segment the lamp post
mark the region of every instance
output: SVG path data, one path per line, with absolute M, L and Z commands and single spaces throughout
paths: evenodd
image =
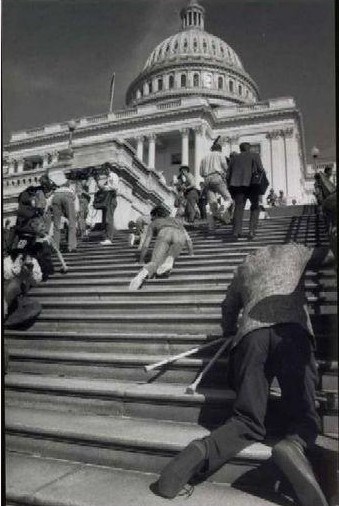
M 315 146 L 314 146 L 311 151 L 312 156 L 313 160 L 313 165 L 315 174 L 317 171 L 317 166 L 316 162 L 320 152 L 319 149 Z

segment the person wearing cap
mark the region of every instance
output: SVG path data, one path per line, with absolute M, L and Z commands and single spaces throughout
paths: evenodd
M 102 209 L 103 217 L 103 221 L 105 229 L 105 239 L 99 243 L 103 245 L 108 245 L 112 244 L 114 233 L 114 214 L 117 204 L 117 196 L 120 184 L 120 179 L 118 175 L 114 172 L 110 170 L 105 182 L 101 182 L 99 179 L 99 175 L 96 175 L 95 178 L 99 190 L 103 190 L 107 192 L 106 204 L 104 209 Z
M 257 171 L 260 172 L 264 170 L 260 156 L 256 153 L 250 152 L 250 143 L 244 142 L 239 145 L 240 153 L 230 160 L 229 171 L 229 187 L 235 203 L 233 226 L 233 231 L 234 239 L 238 239 L 241 234 L 244 210 L 247 199 L 249 199 L 251 204 L 250 215 L 249 232 L 248 239 L 252 240 L 255 236 L 258 224 L 260 209 L 259 199 L 261 194 L 251 186 L 252 174 Z
M 214 227 L 214 222 L 213 218 L 217 218 L 227 224 L 231 221 L 231 210 L 233 202 L 225 180 L 227 169 L 227 162 L 225 156 L 221 154 L 222 149 L 220 143 L 218 142 L 219 136 L 213 143 L 208 154 L 202 159 L 200 166 L 200 174 L 204 179 L 204 185 L 207 195 L 207 199 L 212 215 L 210 215 L 211 223 L 211 227 Z M 218 196 L 222 197 L 224 201 L 223 206 L 220 206 L 218 202 Z
M 193 255 L 193 245 L 190 237 L 180 221 L 173 217 L 169 216 L 169 212 L 161 206 L 156 206 L 151 212 L 151 222 L 147 229 L 145 238 L 141 246 L 140 258 L 140 262 L 143 263 L 153 235 L 157 234 L 157 238 L 153 250 L 151 259 L 132 280 L 129 287 L 130 290 L 138 290 L 146 279 L 151 277 L 156 274 L 163 275 L 170 272 L 173 267 L 175 259 L 179 256 L 184 247 L 187 245 L 190 255 Z
M 196 186 L 196 182 L 195 177 L 191 174 L 188 166 L 182 165 L 179 169 L 178 183 L 180 184 L 179 189 L 183 189 L 184 196 L 186 200 L 185 214 L 186 222 L 193 223 L 198 212 L 199 213 L 198 203 L 199 199 L 199 195 Z
M 59 251 L 60 247 L 60 226 L 62 217 L 66 217 L 68 221 L 68 251 L 70 252 L 75 251 L 77 246 L 76 231 L 76 214 L 75 201 L 76 197 L 74 191 L 70 188 L 70 184 L 63 171 L 57 171 L 50 175 L 50 178 L 57 187 L 54 191 L 51 202 L 53 214 L 53 237 L 54 243 Z

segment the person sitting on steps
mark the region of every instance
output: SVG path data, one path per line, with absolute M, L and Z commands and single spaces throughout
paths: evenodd
M 302 506 L 327 506 L 327 501 L 315 477 L 305 453 L 315 442 L 319 428 L 319 418 L 316 411 L 315 396 L 317 381 L 317 372 L 314 354 L 315 339 L 306 305 L 302 276 L 306 268 L 316 268 L 334 261 L 333 255 L 327 247 L 309 248 L 299 244 L 293 243 L 283 245 L 266 246 L 247 256 L 246 260 L 239 266 L 229 287 L 222 308 L 225 337 L 231 339 L 229 378 L 236 395 L 231 417 L 221 426 L 204 438 L 195 440 L 165 466 L 153 488 L 157 494 L 167 498 L 174 498 L 186 483 L 197 474 L 211 474 L 252 443 L 263 440 L 266 434 L 264 423 L 271 381 L 277 376 L 281 389 L 283 413 L 285 417 L 283 431 L 284 438 L 273 447 L 272 454 L 273 460 L 289 480 Z M 238 316 L 242 309 L 242 315 L 237 328 Z
M 151 261 L 145 265 L 137 275 L 131 282 L 129 287 L 130 291 L 139 289 L 146 278 L 151 278 L 154 274 L 163 275 L 170 272 L 173 267 L 175 259 L 179 256 L 186 244 L 190 255 L 193 255 L 193 245 L 190 237 L 180 221 L 175 218 L 169 216 L 169 212 L 161 206 L 156 206 L 151 212 L 151 222 L 147 229 L 146 235 L 142 245 L 140 256 L 140 262 L 143 263 L 153 235 L 157 233 L 157 237 L 152 254 Z

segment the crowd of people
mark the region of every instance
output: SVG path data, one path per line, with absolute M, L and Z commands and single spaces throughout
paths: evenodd
M 290 481 L 302 506 L 327 506 L 327 501 L 314 475 L 307 457 L 307 451 L 314 444 L 320 426 L 315 406 L 317 375 L 314 356 L 315 338 L 304 300 L 303 274 L 307 268 L 315 269 L 326 264 L 334 263 L 336 250 L 332 242 L 332 251 L 325 247 L 310 248 L 293 243 L 260 248 L 249 255 L 236 271 L 222 306 L 224 338 L 231 341 L 228 373 L 230 383 L 236 393 L 232 416 L 222 425 L 203 438 L 193 441 L 163 469 L 155 487 L 156 494 L 173 499 L 192 478 L 205 478 L 249 445 L 266 437 L 265 418 L 271 382 L 277 376 L 280 385 L 285 415 L 282 438 L 272 449 L 273 460 Z M 134 292 L 155 275 L 160 277 L 169 275 L 177 258 L 186 246 L 190 255 L 194 254 L 192 241 L 184 225 L 204 216 L 210 228 L 214 228 L 216 221 L 232 225 L 233 240 L 237 240 L 242 234 L 243 217 L 246 201 L 250 200 L 249 241 L 256 236 L 262 196 L 269 184 L 259 155 L 251 152 L 249 143 L 240 143 L 240 153 L 232 153 L 227 161 L 217 139 L 201 162 L 200 175 L 204 180 L 199 189 L 189 167 L 185 165 L 180 167 L 177 184 L 176 216 L 163 206 L 154 206 L 149 216 L 143 216 L 129 223 L 129 245 L 137 247 L 142 268 L 130 282 L 129 289 Z M 88 232 L 86 221 L 91 201 L 87 181 L 71 182 L 62 172 L 41 176 L 39 187 L 30 186 L 19 195 L 16 225 L 11 229 L 6 222 L 4 234 L 4 314 L 8 327 L 32 320 L 41 310 L 41 304 L 27 297 L 30 288 L 47 279 L 54 271 L 51 252 L 57 252 L 64 274 L 68 269 L 60 250 L 61 224 L 67 222 L 67 252 L 75 252 L 79 238 L 85 238 Z M 97 189 L 93 202 L 93 209 L 101 210 L 105 236 L 100 245 L 112 245 L 114 230 L 114 216 L 119 188 L 119 176 L 109 169 L 103 181 L 95 174 Z M 327 216 L 331 233 L 336 235 L 336 219 L 333 215 L 335 191 L 326 173 L 317 176 L 315 189 L 318 201 Z M 282 190 L 277 199 L 272 188 L 267 198 L 269 205 L 287 205 Z M 153 237 L 156 237 L 149 262 L 144 263 Z
M 48 279 L 55 271 L 52 256 L 55 252 L 61 264 L 61 273 L 67 273 L 68 268 L 60 248 L 61 232 L 65 229 L 67 240 L 66 252 L 76 252 L 78 241 L 86 238 L 89 232 L 87 220 L 91 198 L 87 180 L 68 180 L 63 171 L 56 171 L 49 175 L 45 174 L 41 177 L 37 186 L 29 186 L 18 195 L 18 206 L 15 226 L 10 227 L 10 220 L 6 221 L 3 233 L 4 287 L 4 313 L 6 326 L 16 326 L 32 320 L 41 310 L 41 306 L 38 302 L 30 300 L 27 295 L 31 286 Z M 98 190 L 95 195 L 93 203 L 94 211 L 102 210 L 102 223 L 106 237 L 99 243 L 103 245 L 112 244 L 114 228 L 114 213 L 117 203 L 117 196 L 119 185 L 119 178 L 112 170 L 106 169 L 103 182 L 97 172 L 94 176 Z

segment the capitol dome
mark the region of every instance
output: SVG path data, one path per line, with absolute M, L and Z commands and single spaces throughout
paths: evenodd
M 181 12 L 182 30 L 178 33 L 169 37 L 156 46 L 148 58 L 141 73 L 129 86 L 126 96 L 126 104 L 130 106 L 145 103 L 158 102 L 164 99 L 196 95 L 206 97 L 216 104 L 229 103 L 243 104 L 256 102 L 259 98 L 259 92 L 256 84 L 251 77 L 247 74 L 239 57 L 231 47 L 221 39 L 205 31 L 204 26 L 205 9 L 197 2 L 193 0 Z

